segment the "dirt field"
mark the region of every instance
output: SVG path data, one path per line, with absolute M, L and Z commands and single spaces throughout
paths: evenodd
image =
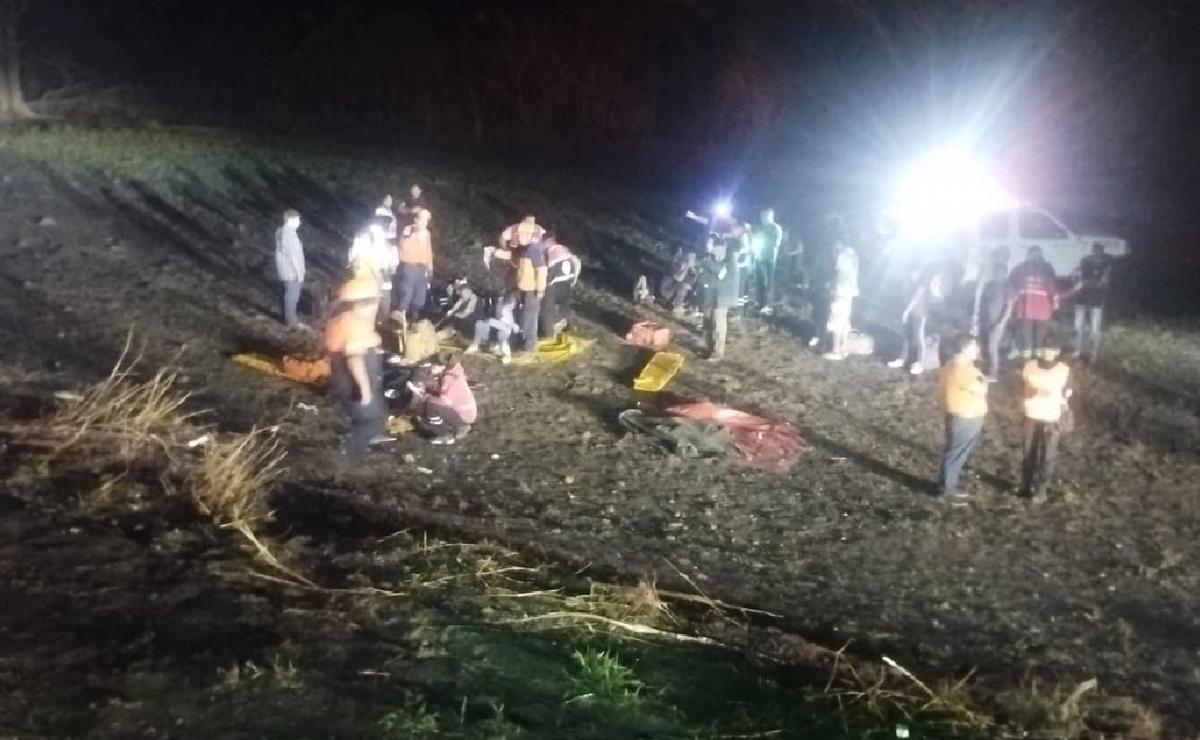
M 413 167 L 372 152 L 301 152 L 204 132 L 72 133 L 11 135 L 0 150 L 0 328 L 7 416 L 29 420 L 53 406 L 52 391 L 78 388 L 108 373 L 130 329 L 146 348 L 147 363 L 182 367 L 184 385 L 223 431 L 277 424 L 289 451 L 288 476 L 276 501 L 276 527 L 307 563 L 323 561 L 343 576 L 365 568 L 355 548 L 394 529 L 428 530 L 457 541 L 495 541 L 568 573 L 633 584 L 640 579 L 783 615 L 750 621 L 867 658 L 889 656 L 922 677 L 971 678 L 975 693 L 1001 715 L 1019 690 L 1065 695 L 1091 677 L 1100 688 L 1087 696 L 1092 736 L 1190 738 L 1200 730 L 1198 511 L 1194 503 L 1200 477 L 1200 331 L 1185 325 L 1116 322 L 1099 365 L 1077 371 L 1079 430 L 1064 441 L 1057 485 L 1048 503 L 1034 507 L 1014 496 L 1021 433 L 1012 372 L 1001 378 L 968 488 L 971 505 L 952 509 L 930 497 L 941 431 L 932 375 L 914 380 L 869 357 L 830 365 L 805 348 L 809 328 L 798 305 L 769 321 L 748 318 L 732 325 L 728 361 L 714 366 L 695 359 L 699 335 L 660 311 L 635 308 L 626 297 L 638 273 L 657 274 L 675 237 L 674 206 L 563 174 L 523 178 L 467 167 Z M 577 324 L 597 342 L 582 358 L 556 367 L 515 368 L 479 356 L 465 362 L 482 409 L 479 426 L 458 448 L 440 449 L 408 437 L 374 456 L 363 470 L 348 470 L 336 454 L 341 421 L 319 394 L 233 366 L 226 356 L 241 350 L 282 351 L 306 343 L 279 327 L 269 245 L 276 212 L 294 206 L 306 217 L 305 245 L 316 281 L 332 285 L 352 226 L 381 192 L 401 192 L 413 179 L 427 184 L 433 205 L 438 276 L 482 271 L 474 239 L 486 243 L 525 208 L 541 214 L 584 259 L 584 284 L 575 308 Z M 43 482 L 11 453 L 5 459 L 9 492 L 0 504 L 8 597 L 57 574 L 53 592 L 32 590 L 4 618 L 0 639 L 21 656 L 0 665 L 0 686 L 50 687 L 67 675 L 87 676 L 62 701 L 96 703 L 76 725 L 49 722 L 32 687 L 8 705 L 13 736 L 193 736 L 169 725 L 170 703 L 137 729 L 121 723 L 130 702 L 193 701 L 201 686 L 123 686 L 124 701 L 103 686 L 103 675 L 143 660 L 148 682 L 179 663 L 198 677 L 243 661 L 260 648 L 334 630 L 315 613 L 296 612 L 265 584 L 230 586 L 204 557 L 214 544 L 184 533 L 172 550 L 139 546 L 139 527 L 170 532 L 170 519 L 140 522 L 133 512 L 84 524 L 69 510 L 71 467 L 60 464 Z M 618 339 L 632 321 L 648 314 L 671 325 L 689 360 L 671 390 L 795 422 L 814 449 L 789 475 L 745 471 L 722 461 L 681 461 L 622 431 L 615 417 L 641 400 L 628 383 L 643 357 Z M 706 717 L 682 729 L 608 728 L 607 737 L 688 736 Z M 350 727 L 358 700 L 327 691 L 317 699 Z M 889 347 L 886 305 L 866 306 L 860 321 Z M 314 699 L 268 703 L 312 728 Z M 131 580 L 146 585 L 137 604 L 105 600 Z M 208 736 L 267 736 L 242 724 Z M 29 492 L 46 485 L 47 510 L 31 508 Z M 511 721 L 516 730 L 547 724 L 527 715 Z M 360 634 L 345 649 L 381 650 Z M 561 736 L 604 737 L 578 724 Z M 301 644 L 280 660 L 298 660 L 313 647 Z M 219 627 L 227 618 L 245 632 L 231 637 Z M 104 635 L 84 649 L 78 630 Z M 347 672 L 370 663 L 344 654 Z M 82 611 L 95 616 L 82 621 L 57 616 Z M 146 628 L 171 623 L 174 635 Z

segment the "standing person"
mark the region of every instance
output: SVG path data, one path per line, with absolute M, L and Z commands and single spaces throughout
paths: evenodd
M 902 350 L 898 358 L 888 363 L 890 368 L 901 368 L 907 365 L 910 373 L 915 376 L 923 373 L 926 338 L 925 329 L 931 305 L 943 301 L 946 294 L 946 279 L 940 271 L 931 274 L 919 276 L 914 291 L 901 316 L 904 332 Z
M 409 193 L 405 200 L 401 203 L 400 210 L 405 225 L 410 225 L 415 222 L 419 211 L 424 210 L 429 210 L 426 198 L 419 184 L 414 183 L 410 188 Z
M 547 289 L 548 269 L 545 246 L 541 240 L 533 240 L 518 248 L 511 257 L 515 262 L 515 273 L 516 287 L 520 295 L 520 306 L 519 319 L 522 336 L 521 353 L 526 354 L 536 353 L 538 346 L 538 330 L 541 305 Z
M 385 239 L 394 246 L 397 242 L 398 234 L 398 223 L 394 207 L 394 200 L 392 195 L 389 194 L 384 196 L 381 202 L 377 207 L 374 213 L 375 217 L 381 219 L 384 223 Z
M 424 308 L 433 269 L 433 254 L 430 228 L 431 214 L 428 210 L 422 209 L 416 213 L 414 222 L 401 232 L 399 254 L 399 279 L 397 283 L 395 309 L 400 315 L 402 327 L 407 327 L 410 317 L 414 322 Z
M 565 314 L 568 308 L 573 289 L 579 278 L 582 266 L 582 261 L 564 245 L 558 242 L 554 233 L 547 231 L 542 240 L 546 250 L 548 284 L 539 319 L 539 335 L 544 338 L 555 336 L 560 329 L 559 322 L 565 323 Z
M 1060 424 L 1071 393 L 1068 387 L 1070 367 L 1059 359 L 1060 345 L 1055 338 L 1045 339 L 1041 358 L 1027 360 L 1022 371 L 1024 386 L 1023 412 L 1024 416 L 1022 481 L 1021 493 L 1036 502 L 1043 501 L 1054 472 L 1061 429 Z
M 395 269 L 395 256 L 386 241 L 385 222 L 379 218 L 372 218 L 365 227 L 356 234 L 348 254 L 349 269 L 355 276 L 366 277 L 374 281 L 379 288 L 380 298 L 376 305 L 379 312 L 377 323 L 386 320 L 386 304 L 390 304 L 390 295 L 385 301 L 383 293 L 391 290 L 391 276 Z
M 325 348 L 329 355 L 331 365 L 330 394 L 343 408 L 350 418 L 351 426 L 342 452 L 353 461 L 363 457 L 371 445 L 390 440 L 384 434 L 387 413 L 382 391 L 382 366 L 381 339 L 374 326 L 380 296 L 377 283 L 368 276 L 360 276 L 351 279 L 340 288 L 334 313 L 325 329 Z
M 832 283 L 830 287 L 830 296 L 827 329 L 831 337 L 831 348 L 824 356 L 827 360 L 842 360 L 846 357 L 847 344 L 852 327 L 852 313 L 854 300 L 859 294 L 859 263 L 857 252 L 844 241 L 840 240 L 837 244 Z
M 967 498 L 958 488 L 961 472 L 980 438 L 987 409 L 987 384 L 975 363 L 980 354 L 977 342 L 968 336 L 961 335 L 952 339 L 949 350 L 952 354 L 950 361 L 941 369 L 939 380 L 939 401 L 945 416 L 945 440 L 938 480 L 939 496 L 945 500 L 958 501 Z
M 1083 258 L 1074 273 L 1076 283 L 1073 291 L 1075 299 L 1074 320 L 1077 350 L 1084 359 L 1093 361 L 1097 359 L 1101 336 L 1103 311 L 1108 298 L 1111 276 L 1112 260 L 1105 252 L 1104 244 L 1094 243 L 1091 255 Z M 1085 338 L 1090 340 L 1090 347 L 1085 342 Z
M 1008 266 L 1009 250 L 1004 246 L 994 249 L 984 267 L 978 286 L 975 313 L 978 330 L 986 351 L 983 356 L 985 379 L 995 383 L 1000 370 L 1000 350 L 1013 305 Z
M 466 377 L 465 371 L 458 359 L 450 353 L 442 352 L 436 355 L 430 368 L 431 381 L 419 386 L 412 386 L 414 403 L 417 411 L 417 427 L 431 438 L 431 442 L 436 445 L 452 445 L 466 436 L 477 419 L 477 403 Z
M 286 326 L 304 328 L 307 326 L 299 321 L 297 309 L 303 283 L 306 273 L 305 257 L 298 230 L 301 224 L 301 216 L 297 211 L 290 209 L 283 213 L 283 224 L 275 231 L 275 261 L 278 278 L 283 283 L 283 318 Z
M 700 263 L 700 276 L 696 282 L 709 286 L 702 294 L 703 326 L 708 354 L 707 359 L 714 362 L 724 359 L 728 327 L 729 309 L 738 305 L 740 280 L 738 262 L 739 252 L 735 242 L 724 240 L 715 244 L 710 254 Z
M 1040 247 L 1029 247 L 1026 260 L 1013 269 L 1010 278 L 1013 295 L 1011 301 L 1013 305 L 1011 315 L 1016 322 L 1020 346 L 1020 356 L 1026 360 L 1041 356 L 1043 342 L 1058 303 L 1056 277 L 1052 266 L 1044 260 Z
M 775 212 L 773 208 L 766 208 L 761 212 L 759 223 L 752 233 L 751 239 L 754 256 L 754 276 L 756 291 L 756 300 L 761 315 L 768 316 L 772 314 L 775 297 L 775 283 L 777 266 L 784 237 L 784 230 L 775 220 Z
M 500 236 L 500 248 L 514 250 L 526 246 L 532 242 L 542 240 L 547 231 L 538 224 L 534 215 L 528 214 L 523 217 L 521 221 L 504 229 Z

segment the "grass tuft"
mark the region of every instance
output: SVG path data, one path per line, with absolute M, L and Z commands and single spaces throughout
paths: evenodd
M 577 650 L 572 654 L 573 670 L 568 677 L 573 692 L 568 702 L 588 701 L 629 708 L 635 708 L 641 705 L 644 699 L 643 692 L 645 685 L 628 666 L 623 665 L 616 655 L 608 651 L 588 649 L 582 651 Z

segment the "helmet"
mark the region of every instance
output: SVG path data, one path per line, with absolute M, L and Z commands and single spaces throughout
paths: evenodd
M 374 279 L 364 276 L 359 276 L 349 280 L 341 286 L 338 292 L 338 302 L 352 302 L 379 298 L 380 292 L 380 287 Z

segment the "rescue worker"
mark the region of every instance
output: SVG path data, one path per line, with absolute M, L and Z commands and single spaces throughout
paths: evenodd
M 984 267 L 977 289 L 976 311 L 979 332 L 984 346 L 983 365 L 986 381 L 995 382 L 1000 370 L 1000 349 L 1013 306 L 1008 264 L 1010 251 L 1004 246 L 995 248 Z
M 478 353 L 482 344 L 487 343 L 494 332 L 496 339 L 496 346 L 503 364 L 508 364 L 511 360 L 510 336 L 517 331 L 516 313 L 520 298 L 516 291 L 509 291 L 497 301 L 490 315 L 481 317 L 475 322 L 473 340 L 465 351 L 466 355 Z
M 306 328 L 306 325 L 299 321 L 297 309 L 303 283 L 306 273 L 305 254 L 297 231 L 301 224 L 301 216 L 297 211 L 290 209 L 283 213 L 283 224 L 275 231 L 275 260 L 277 275 L 283 286 L 282 302 L 284 323 L 289 328 Z
M 391 440 L 384 433 L 387 414 L 382 388 L 382 362 L 381 339 L 375 328 L 375 320 L 379 299 L 378 285 L 369 275 L 353 277 L 341 287 L 337 296 L 337 304 L 325 330 L 325 348 L 329 355 L 331 367 L 330 394 L 343 408 L 350 419 L 350 428 L 343 449 L 344 455 L 353 460 L 362 459 L 371 445 Z
M 413 403 L 417 411 L 417 428 L 430 437 L 434 445 L 452 445 L 466 436 L 477 419 L 477 403 L 466 377 L 464 368 L 452 353 L 442 352 L 435 356 L 430 370 L 431 379 L 424 384 L 409 386 L 413 393 Z
M 923 374 L 926 339 L 925 327 L 932 304 L 942 302 L 946 295 L 946 279 L 944 275 L 936 271 L 931 274 L 919 276 L 914 291 L 901 316 L 901 321 L 904 326 L 902 350 L 898 358 L 888 363 L 890 368 L 902 368 L 907 366 L 910 374 L 915 376 Z
M 1066 410 L 1071 392 L 1068 388 L 1071 368 L 1059 359 L 1060 345 L 1054 338 L 1046 338 L 1043 343 L 1041 357 L 1027 361 L 1022 371 L 1024 387 L 1023 413 L 1024 417 L 1022 478 L 1021 493 L 1035 502 L 1043 502 L 1055 468 L 1058 445 L 1061 433 L 1060 423 Z
M 522 335 L 522 353 L 537 353 L 539 317 L 542 301 L 547 291 L 548 270 L 545 247 L 540 240 L 534 240 L 520 247 L 513 255 L 516 268 L 516 287 L 520 294 L 521 303 L 519 316 L 520 328 Z
M 784 236 L 783 228 L 775 221 L 775 212 L 773 208 L 766 208 L 761 212 L 759 223 L 752 232 L 751 241 L 754 258 L 754 279 L 756 291 L 756 301 L 761 315 L 768 316 L 772 314 L 775 297 L 775 283 L 777 267 Z
M 1111 279 L 1112 262 L 1101 242 L 1093 245 L 1092 254 L 1083 258 L 1074 273 L 1075 285 L 1072 291 L 1075 299 L 1074 314 L 1074 323 L 1076 338 L 1076 349 L 1085 360 L 1093 361 L 1097 359 L 1102 330 L 1103 309 L 1107 301 Z
M 829 308 L 826 328 L 831 338 L 830 350 L 823 356 L 829 360 L 842 360 L 846 357 L 848 339 L 852 328 L 852 315 L 854 299 L 859 295 L 859 286 L 858 282 L 859 264 L 857 253 L 844 240 L 838 240 L 836 247 L 836 255 L 832 280 L 829 290 Z
M 703 329 L 708 353 L 707 360 L 714 362 L 724 359 L 727 338 L 729 309 L 738 306 L 738 290 L 740 283 L 737 242 L 722 241 L 715 244 L 710 254 L 701 262 L 699 282 L 709 287 L 703 293 Z
M 535 216 L 530 214 L 523 217 L 521 221 L 504 229 L 500 236 L 500 249 L 514 250 L 528 245 L 533 242 L 542 240 L 546 232 L 544 228 L 537 224 Z
M 952 502 L 965 500 L 966 495 L 959 490 L 958 485 L 962 470 L 979 440 L 987 410 L 987 384 L 975 363 L 980 354 L 977 342 L 966 334 L 951 339 L 949 350 L 953 355 L 940 372 L 938 392 L 940 405 L 945 416 L 945 439 L 938 479 L 938 497 Z
M 388 245 L 386 239 L 386 222 L 380 218 L 372 218 L 365 227 L 356 234 L 348 254 L 348 266 L 354 276 L 364 276 L 374 280 L 380 291 L 380 299 L 377 306 L 380 310 L 376 323 L 386 320 L 388 314 L 383 311 L 391 304 L 390 294 L 386 298 L 384 293 L 390 293 L 392 277 L 396 268 L 396 253 Z
M 547 231 L 542 240 L 546 253 L 548 283 L 539 319 L 539 337 L 554 337 L 566 322 L 565 317 L 574 288 L 580 276 L 582 265 L 582 261 L 564 245 L 558 242 L 554 233 Z
M 1014 268 L 1009 279 L 1013 293 L 1011 316 L 1015 320 L 1020 347 L 1019 351 L 1020 357 L 1026 360 L 1041 356 L 1043 340 L 1058 304 L 1056 277 L 1052 266 L 1044 260 L 1040 247 L 1029 247 L 1026 260 Z
M 416 213 L 414 222 L 404 228 L 400 236 L 398 279 L 396 283 L 396 293 L 395 310 L 402 327 L 407 327 L 410 319 L 416 320 L 424 308 L 433 270 L 433 254 L 430 228 L 431 214 L 427 209 L 421 209 Z

